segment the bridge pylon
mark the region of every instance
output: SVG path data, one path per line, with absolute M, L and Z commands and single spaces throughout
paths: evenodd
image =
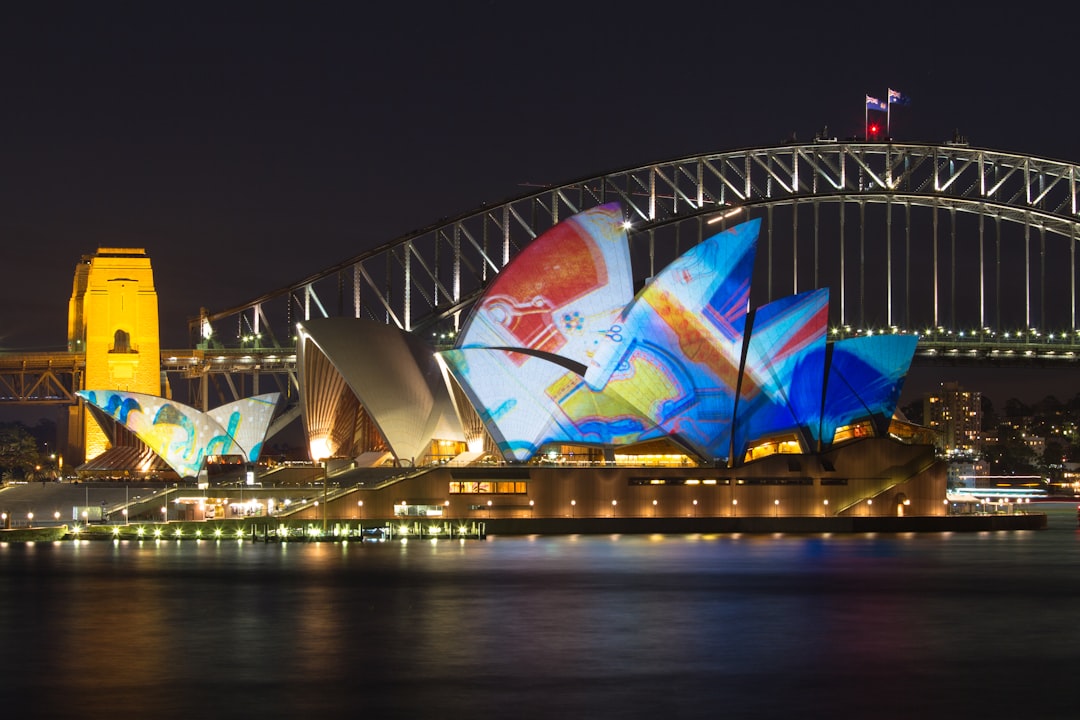
M 83 256 L 75 271 L 72 295 L 69 304 L 68 335 L 69 351 L 85 353 L 84 389 L 122 390 L 168 397 L 167 381 L 161 371 L 158 304 L 150 258 L 143 248 L 100 247 L 95 254 Z M 69 409 L 67 438 L 69 456 L 80 463 L 98 456 L 118 440 L 113 427 L 103 429 L 80 402 Z

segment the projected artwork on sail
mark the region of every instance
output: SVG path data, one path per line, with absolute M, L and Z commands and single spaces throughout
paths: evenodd
M 206 414 L 178 402 L 147 394 L 107 390 L 84 390 L 76 394 L 131 431 L 144 443 L 182 477 L 196 477 L 207 455 L 240 455 L 252 463 L 257 459 L 279 396 L 275 393 L 230 403 Z M 242 437 L 247 446 L 241 444 L 237 437 Z
M 605 334 L 584 375 L 591 387 L 603 387 L 621 369 L 625 369 L 636 354 L 651 357 L 656 362 L 668 363 L 671 376 L 683 378 L 686 384 L 667 402 L 661 403 L 654 418 L 667 434 L 677 437 L 705 457 L 728 457 L 731 427 L 754 256 L 760 221 L 753 220 L 713 236 L 673 261 L 649 283 Z M 632 378 L 616 390 L 635 406 L 642 407 L 645 392 Z
M 580 213 L 557 225 L 535 239 L 503 269 L 474 309 L 459 338 L 457 347 L 500 347 L 529 349 L 555 354 L 584 364 L 595 349 L 599 335 L 632 298 L 632 274 L 622 213 L 617 204 L 608 204 Z M 522 355 L 514 355 L 517 361 L 525 360 Z

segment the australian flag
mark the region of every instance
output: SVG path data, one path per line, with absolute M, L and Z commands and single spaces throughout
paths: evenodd
M 899 91 L 888 89 L 888 102 L 890 105 L 894 104 L 904 106 L 908 105 L 910 102 L 910 98 L 904 95 Z
M 886 103 L 872 96 L 866 95 L 866 107 L 868 110 L 887 111 L 888 107 Z

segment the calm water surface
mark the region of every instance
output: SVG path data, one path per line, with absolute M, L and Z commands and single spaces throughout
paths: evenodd
M 1050 506 L 1050 529 L 1042 532 L 910 535 L 804 536 L 665 536 L 492 538 L 488 540 L 365 544 L 256 544 L 231 541 L 132 541 L 0 545 L 0 692 L 6 711 L 23 704 L 22 717 L 188 717 L 639 718 L 838 718 L 1080 717 L 1080 545 L 1074 504 Z

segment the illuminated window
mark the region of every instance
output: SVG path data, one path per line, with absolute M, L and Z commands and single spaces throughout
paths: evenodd
M 873 428 L 869 419 L 849 425 L 846 425 L 836 428 L 832 443 L 837 443 L 855 439 L 873 436 Z
M 451 481 L 448 486 L 449 494 L 526 494 L 528 483 L 523 481 L 506 481 L 484 482 L 460 481 Z
M 795 436 L 785 436 L 785 437 L 763 440 L 749 447 L 746 452 L 744 458 L 744 462 L 748 462 L 772 455 L 777 454 L 798 454 L 802 452 L 802 448 L 798 440 Z

